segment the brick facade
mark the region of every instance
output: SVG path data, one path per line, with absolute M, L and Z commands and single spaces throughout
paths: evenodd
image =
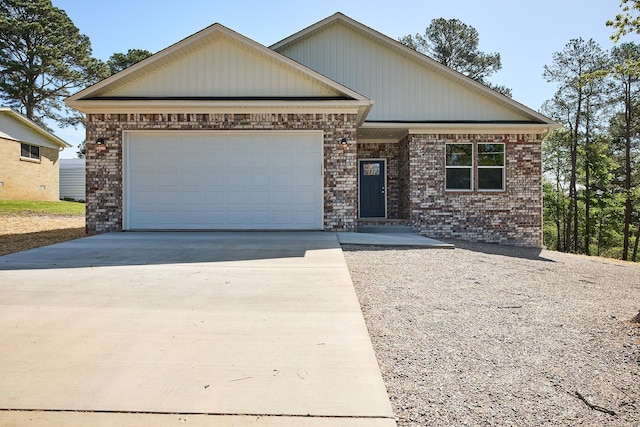
M 524 246 L 542 246 L 541 134 L 506 135 L 454 134 L 409 135 L 397 143 L 356 142 L 356 115 L 341 114 L 137 114 L 90 114 L 87 119 L 87 232 L 94 233 L 122 230 L 122 201 L 123 191 L 122 168 L 122 135 L 125 130 L 321 130 L 324 135 L 324 202 L 324 230 L 354 231 L 356 227 L 358 195 L 358 159 L 375 158 L 387 159 L 387 219 L 409 219 L 416 232 L 434 238 L 452 238 Z M 505 143 L 505 163 L 506 189 L 499 192 L 445 192 L 445 144 L 452 142 L 488 142 Z M 105 144 L 96 144 L 97 139 L 103 139 Z M 343 137 L 349 142 L 345 145 L 340 142 Z
M 0 138 L 0 186 L 0 200 L 31 200 L 54 201 L 59 200 L 59 168 L 58 164 L 59 152 L 57 149 L 40 146 L 40 160 L 25 159 L 21 158 L 21 143 L 14 140 Z
M 127 114 L 91 114 L 87 115 L 86 172 L 87 232 L 91 234 L 112 231 L 121 231 L 123 214 L 122 134 L 126 130 L 322 130 L 324 135 L 324 224 L 325 230 L 354 231 L 357 214 L 357 179 L 356 114 L 300 114 L 278 113 L 242 114 L 152 114 L 132 113 Z M 97 139 L 103 139 L 105 144 L 96 144 Z M 341 138 L 346 138 L 347 144 L 340 143 Z
M 415 230 L 420 234 L 435 238 L 455 238 L 470 241 L 479 241 L 521 246 L 541 247 L 542 243 L 542 214 L 541 135 L 535 134 L 503 135 L 456 134 L 450 135 L 426 134 L 422 135 L 410 135 L 408 142 L 409 162 L 409 196 L 410 218 Z M 506 186 L 505 191 L 495 192 L 445 192 L 445 144 L 457 142 L 488 143 L 505 143 L 505 164 Z M 405 149 L 401 141 L 401 152 Z

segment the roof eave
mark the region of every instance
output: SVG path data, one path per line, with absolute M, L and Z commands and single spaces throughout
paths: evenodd
M 6 107 L 0 107 L 0 112 L 4 112 L 9 114 L 12 117 L 22 122 L 22 123 L 38 133 L 56 145 L 63 149 L 72 147 L 72 145 L 63 140 L 52 133 L 44 129 L 34 122 L 26 117 L 10 108 Z M 20 141 L 12 137 L 11 139 L 18 141 Z
M 339 110 L 347 111 L 358 114 L 358 123 L 363 123 L 372 105 L 372 101 L 366 99 L 362 100 L 263 100 L 244 100 L 232 101 L 226 100 L 222 101 L 212 100 L 129 100 L 123 101 L 94 99 L 92 100 L 82 100 L 68 101 L 68 105 L 86 114 L 120 113 L 236 113 L 261 111 L 312 112 L 327 112 Z
M 420 122 L 365 122 L 361 127 L 364 129 L 408 129 L 409 133 L 415 134 L 428 133 L 438 133 L 479 131 L 485 133 L 500 132 L 498 133 L 509 132 L 519 133 L 526 132 L 549 132 L 562 126 L 555 123 L 525 122 L 434 122 L 430 123 Z

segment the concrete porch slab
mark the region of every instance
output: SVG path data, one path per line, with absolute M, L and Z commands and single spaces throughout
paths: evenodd
M 387 246 L 405 246 L 429 248 L 447 248 L 454 249 L 455 245 L 429 238 L 412 233 L 377 233 L 343 232 L 337 232 L 338 238 L 341 244 L 360 245 Z

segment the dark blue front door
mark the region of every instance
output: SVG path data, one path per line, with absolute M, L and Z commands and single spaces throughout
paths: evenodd
M 359 180 L 360 202 L 360 218 L 384 218 L 386 214 L 385 162 L 382 160 L 360 160 Z

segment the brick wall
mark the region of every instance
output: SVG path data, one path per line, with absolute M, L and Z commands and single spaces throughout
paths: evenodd
M 386 159 L 386 176 L 387 218 L 392 219 L 396 219 L 400 218 L 398 209 L 399 203 L 399 174 L 398 143 L 385 143 L 359 142 L 357 145 L 358 159 Z
M 399 207 L 398 205 L 399 218 L 404 219 L 409 219 L 411 216 L 410 212 L 411 210 L 411 206 L 409 202 L 410 198 L 410 172 L 409 149 L 409 144 L 410 136 L 408 135 L 398 142 L 398 160 L 399 164 L 398 173 L 398 183 L 399 191 L 398 195 Z
M 122 230 L 122 131 L 128 130 L 322 130 L 324 134 L 324 149 L 325 155 L 324 222 L 326 230 L 354 231 L 357 212 L 357 179 L 356 114 L 298 114 L 276 113 L 250 114 L 131 114 L 90 114 L 87 118 L 87 141 L 86 146 L 87 184 L 87 232 L 91 234 Z M 349 141 L 345 146 L 339 142 L 343 137 Z M 105 140 L 104 144 L 95 143 L 100 138 Z
M 409 203 L 411 219 L 415 229 L 421 234 L 436 238 L 455 238 L 470 241 L 480 241 L 522 246 L 542 246 L 541 135 L 456 135 L 445 135 L 427 134 L 423 135 L 411 135 L 408 142 L 408 150 L 411 156 L 410 167 Z M 450 142 L 505 143 L 506 189 L 500 192 L 445 192 L 445 144 Z
M 55 201 L 59 200 L 59 168 L 58 164 L 59 150 L 46 147 L 40 147 L 40 160 L 20 159 L 21 143 L 16 141 L 0 138 L 0 183 L 0 200 L 32 200 Z

